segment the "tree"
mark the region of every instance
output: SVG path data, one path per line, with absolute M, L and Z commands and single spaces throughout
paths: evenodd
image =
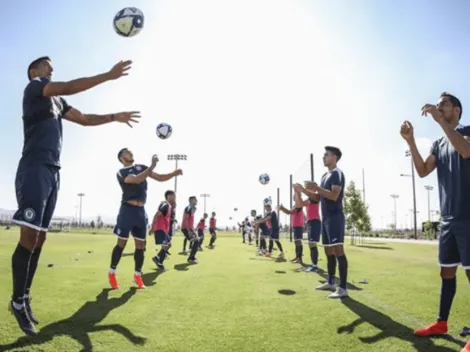
M 356 189 L 355 183 L 351 181 L 348 186 L 345 192 L 344 205 L 344 210 L 346 218 L 346 226 L 348 230 L 358 231 L 358 232 L 363 234 L 367 232 L 371 231 L 371 221 L 370 217 L 368 213 L 368 207 L 364 203 L 360 191 Z
M 103 227 L 103 223 L 102 218 L 100 215 L 98 215 L 96 221 L 96 226 L 99 230 L 100 229 Z

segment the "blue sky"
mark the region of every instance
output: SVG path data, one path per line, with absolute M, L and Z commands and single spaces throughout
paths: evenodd
M 209 193 L 208 211 L 217 210 L 222 222 L 228 223 L 229 216 L 240 218 L 267 196 L 275 197 L 276 186 L 281 188 L 281 202 L 288 204 L 288 177 L 291 172 L 299 181 L 308 176 L 308 170 L 302 166 L 312 151 L 315 155 L 317 180 L 323 171 L 320 158 L 325 144 L 337 144 L 345 153 L 340 166 L 348 179 L 361 183 L 361 169 L 366 169 L 367 200 L 375 227 L 391 222 L 393 205 L 390 193 L 398 193 L 398 223 L 408 225 L 411 203 L 411 182 L 398 174 L 409 172 L 409 160 L 403 157 L 406 148 L 398 133 L 401 122 L 405 119 L 413 121 L 421 150 L 427 155 L 430 143 L 442 134 L 433 121 L 420 116 L 419 109 L 423 104 L 436 101 L 442 90 L 450 91 L 462 100 L 464 108 L 463 124 L 468 124 L 465 111 L 470 95 L 467 83 L 470 46 L 466 40 L 470 25 L 467 20 L 470 4 L 466 1 L 311 1 L 277 0 L 125 1 L 75 2 L 50 1 L 32 4 L 22 0 L 4 4 L 4 20 L 0 23 L 1 65 L 4 69 L 0 138 L 2 166 L 0 173 L 0 208 L 15 209 L 14 177 L 22 146 L 21 99 L 26 80 L 26 67 L 35 56 L 50 55 L 53 60 L 56 80 L 66 80 L 104 72 L 120 59 L 134 59 L 134 67 L 129 77 L 105 84 L 88 92 L 68 98 L 70 104 L 88 113 L 107 113 L 130 109 L 142 110 L 144 121 L 132 130 L 120 125 L 85 128 L 65 122 L 62 185 L 56 216 L 74 216 L 78 192 L 85 192 L 83 215 L 92 218 L 99 214 L 112 221 L 118 209 L 120 193 L 115 177 L 118 167 L 115 154 L 123 145 L 134 149 L 138 163 L 147 163 L 155 152 L 163 159 L 158 167 L 161 172 L 171 171 L 174 165 L 165 160 L 168 153 L 185 152 L 190 157 L 183 167 L 185 174 L 179 181 L 180 205 L 192 194 Z M 124 6 L 136 6 L 145 12 L 145 29 L 135 38 L 121 38 L 114 33 L 111 22 L 115 13 Z M 417 184 L 419 217 L 426 218 L 427 208 L 425 184 L 436 185 L 434 174 Z M 170 184 L 151 184 L 147 211 L 152 212 Z M 154 129 L 159 122 L 168 122 L 174 126 L 174 135 L 167 141 L 156 140 Z M 264 188 L 256 180 L 263 171 L 271 175 L 272 183 Z M 437 210 L 437 192 L 432 193 L 431 207 Z M 240 209 L 238 214 L 233 213 L 234 206 Z

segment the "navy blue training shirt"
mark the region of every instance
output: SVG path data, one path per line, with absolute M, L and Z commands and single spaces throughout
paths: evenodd
M 45 78 L 35 78 L 29 82 L 24 91 L 23 102 L 24 146 L 20 163 L 31 164 L 42 164 L 60 167 L 60 158 L 62 146 L 62 118 L 71 108 L 62 97 L 43 97 L 43 88 L 49 83 L 49 79 Z
M 166 216 L 168 212 L 169 208 L 169 203 L 165 201 L 163 201 L 159 206 L 158 211 L 160 211 L 164 217 L 165 216 Z M 171 213 L 170 216 L 171 218 Z
M 465 159 L 458 153 L 450 142 L 447 137 L 442 137 L 434 142 L 431 148 L 431 152 L 436 158 L 437 173 L 440 202 L 441 220 L 455 220 L 459 221 L 466 220 L 470 220 L 470 159 Z M 464 136 L 470 137 L 470 126 L 458 126 L 456 130 Z
M 267 216 L 271 216 L 271 220 L 270 221 L 272 230 L 274 231 L 278 231 L 279 229 L 279 221 L 278 216 L 276 212 L 277 211 L 271 211 L 271 212 L 267 214 Z
M 321 196 L 321 206 L 322 216 L 325 217 L 339 214 L 343 214 L 343 198 L 344 194 L 345 178 L 343 173 L 339 168 L 335 168 L 322 176 L 320 187 L 326 190 L 331 191 L 333 186 L 337 186 L 341 187 L 341 191 L 336 201 L 329 200 L 325 197 Z
M 119 170 L 117 174 L 117 178 L 122 190 L 122 204 L 131 200 L 136 200 L 145 203 L 147 196 L 147 181 L 145 180 L 139 184 L 124 183 L 125 177 L 132 175 L 136 176 L 147 169 L 147 166 L 139 164 L 137 164 L 129 167 L 125 167 Z

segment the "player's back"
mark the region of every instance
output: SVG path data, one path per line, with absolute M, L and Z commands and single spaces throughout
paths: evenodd
M 144 203 L 146 202 L 147 192 L 147 181 L 145 180 L 139 184 L 127 183 L 124 182 L 125 178 L 132 175 L 135 176 L 148 168 L 143 165 L 136 164 L 131 166 L 122 168 L 118 171 L 117 175 L 118 181 L 121 187 L 122 191 L 122 202 L 124 203 L 129 201 L 134 200 Z
M 42 96 L 44 87 L 50 82 L 47 78 L 37 78 L 30 81 L 24 90 L 23 101 L 24 144 L 22 154 L 22 162 L 34 164 L 45 164 L 60 167 L 60 159 L 62 143 L 62 118 L 71 108 L 63 98 L 59 97 L 46 97 Z

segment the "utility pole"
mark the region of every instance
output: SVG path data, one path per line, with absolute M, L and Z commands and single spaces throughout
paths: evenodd
M 81 227 L 82 221 L 82 200 L 85 195 L 84 193 L 78 193 L 77 196 L 78 196 L 80 200 L 79 201 L 79 227 Z
M 430 193 L 433 189 L 433 187 L 428 185 L 425 185 L 424 187 L 427 192 L 428 209 L 428 221 L 431 221 L 431 217 L 430 202 Z
M 203 198 L 204 198 L 204 213 L 206 213 L 206 198 L 210 197 L 210 194 L 204 193 L 199 196 Z
M 392 194 L 391 196 L 394 201 L 394 219 L 395 227 L 395 231 L 397 231 L 397 210 L 396 201 L 399 197 L 399 195 L 397 194 Z
M 175 162 L 175 169 L 178 169 L 178 161 L 186 161 L 187 159 L 187 155 L 183 154 L 170 154 L 167 156 L 167 160 L 172 161 L 174 160 Z M 179 176 L 175 176 L 174 181 L 174 191 L 176 194 L 177 190 L 177 177 Z

